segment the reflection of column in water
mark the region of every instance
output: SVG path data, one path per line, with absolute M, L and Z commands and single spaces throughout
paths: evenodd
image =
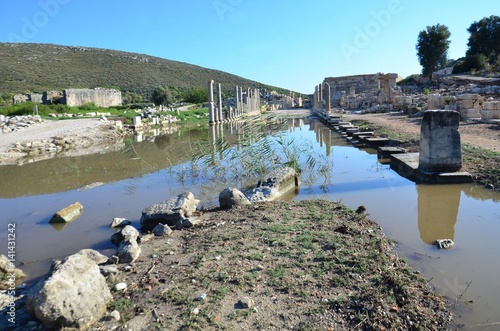
M 316 134 L 316 141 L 319 142 L 320 142 L 319 127 L 317 120 L 316 122 L 315 120 L 313 128 Z
M 319 138 L 320 148 L 324 147 L 323 146 L 324 136 L 324 132 L 323 128 L 319 127 L 317 131 L 319 134 Z
M 223 139 L 223 124 L 220 124 L 216 125 L 216 135 L 217 139 Z M 225 152 L 222 149 L 219 151 L 220 159 L 223 160 L 223 152 Z
M 211 156 L 212 154 L 212 162 L 215 163 L 216 159 L 216 154 L 217 150 L 216 141 L 217 137 L 216 132 L 216 127 L 215 125 L 211 125 L 209 128 L 209 140 L 210 144 L 212 147 Z
M 329 157 L 331 153 L 331 146 L 332 132 L 329 128 L 327 131 L 326 146 L 326 156 Z
M 142 142 L 143 140 L 143 132 L 141 131 L 136 131 L 134 137 L 134 141 L 137 142 Z
M 461 185 L 431 185 L 417 184 L 418 200 L 418 227 L 422 241 L 428 244 L 434 244 L 435 240 L 440 239 L 450 239 L 454 240 L 454 228 L 457 218 L 460 201 L 461 189 Z

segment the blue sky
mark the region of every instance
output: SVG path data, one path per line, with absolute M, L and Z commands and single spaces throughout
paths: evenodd
M 490 15 L 500 15 L 500 1 L 496 0 L 449 0 L 370 0 L 347 1 L 329 0 L 289 0 L 285 1 L 255 0 L 120 0 L 3 0 L 0 16 L 0 42 L 18 41 L 94 47 L 136 52 L 189 63 L 224 71 L 264 83 L 311 94 L 315 86 L 327 77 L 386 72 L 395 72 L 404 77 L 421 71 L 416 54 L 415 46 L 419 31 L 438 23 L 446 25 L 451 32 L 449 58 L 459 58 L 465 54 L 469 35 L 466 30 L 473 22 Z

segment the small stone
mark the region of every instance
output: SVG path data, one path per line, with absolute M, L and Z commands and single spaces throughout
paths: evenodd
M 203 301 L 206 297 L 206 293 L 202 293 L 196 297 L 195 300 L 198 301 Z
M 222 257 L 220 256 L 216 256 L 215 259 L 216 261 L 220 261 Z
M 127 284 L 122 282 L 120 283 L 115 284 L 114 289 L 117 291 L 122 291 L 126 289 L 127 288 Z
M 454 244 L 453 240 L 449 239 L 437 239 L 435 243 L 439 249 L 447 249 L 451 248 Z
M 131 226 L 130 225 L 126 225 L 120 232 L 125 240 L 131 241 L 134 240 L 134 241 L 138 239 L 139 234 L 138 230 Z
M 104 266 L 100 266 L 100 271 L 102 275 L 107 276 L 110 274 L 114 274 L 118 273 L 118 268 L 114 265 L 106 265 Z
M 121 317 L 119 312 L 116 310 L 115 310 L 111 312 L 110 315 L 111 318 L 116 321 L 119 321 Z
M 161 223 L 157 224 L 152 231 L 153 234 L 158 237 L 172 234 L 172 232 L 173 232 L 169 226 Z
M 130 221 L 125 218 L 114 218 L 111 224 L 110 225 L 111 228 L 122 228 L 126 226 L 131 224 L 131 221 Z
M 249 297 L 243 297 L 239 302 L 241 307 L 246 309 L 247 308 L 253 308 L 254 306 L 254 301 Z
M 199 313 L 199 308 L 198 307 L 194 308 L 192 311 L 191 309 L 191 314 L 196 315 L 200 314 Z
M 118 280 L 117 276 L 115 276 L 117 275 L 112 273 L 110 274 L 106 277 L 106 282 L 109 284 L 113 284 L 117 282 Z

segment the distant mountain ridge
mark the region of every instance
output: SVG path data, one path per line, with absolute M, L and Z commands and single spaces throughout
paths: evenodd
M 267 85 L 218 70 L 210 69 L 190 64 L 142 54 L 88 47 L 79 47 L 50 44 L 20 43 L 0 43 L 0 93 L 15 93 L 38 92 L 50 90 L 60 90 L 68 88 L 84 88 L 107 87 L 119 88 L 122 92 L 131 92 L 138 93 L 148 100 L 154 88 L 161 86 L 167 86 L 179 91 L 186 90 L 193 87 L 206 87 L 209 80 L 213 79 L 222 84 L 224 91 L 232 91 L 236 85 L 245 88 L 249 87 L 273 89 L 283 93 L 289 92 L 287 90 Z

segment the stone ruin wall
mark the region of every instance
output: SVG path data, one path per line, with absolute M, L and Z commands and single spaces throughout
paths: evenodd
M 121 92 L 113 89 L 107 89 L 98 88 L 94 89 L 67 89 L 63 91 L 64 95 L 65 103 L 69 106 L 80 106 L 87 103 L 92 103 L 99 107 L 105 108 L 122 105 L 122 99 Z
M 328 83 L 330 86 L 331 95 L 333 99 L 340 99 L 342 92 L 352 94 L 351 92 L 354 88 L 355 94 L 370 93 L 376 90 L 380 89 L 380 85 L 379 74 L 368 74 L 366 75 L 359 75 L 339 77 L 328 77 L 324 79 L 324 83 Z
M 324 79 L 323 83 L 316 87 L 316 94 L 322 94 L 322 103 L 318 95 L 315 96 L 315 108 L 332 107 L 337 107 L 351 109 L 364 109 L 372 107 L 372 105 L 394 101 L 395 96 L 392 90 L 396 85 L 399 78 L 398 74 L 392 73 L 385 74 L 383 73 L 359 75 L 337 77 L 328 77 Z M 330 102 L 326 102 L 329 96 Z
M 30 101 L 35 103 L 50 104 L 56 103 L 65 104 L 69 106 L 80 106 L 85 104 L 92 103 L 98 107 L 107 108 L 122 105 L 122 96 L 120 91 L 114 89 L 96 88 L 94 89 L 68 89 L 61 91 L 46 91 L 42 93 L 34 93 L 26 95 L 24 94 L 16 94 L 13 98 L 13 103 L 16 103 Z

